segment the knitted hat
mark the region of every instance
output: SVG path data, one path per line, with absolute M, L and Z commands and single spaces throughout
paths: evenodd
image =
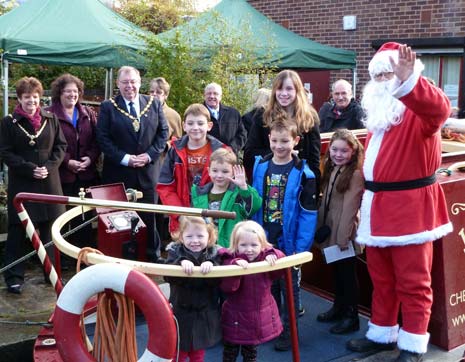
M 373 79 L 375 75 L 384 72 L 393 72 L 389 59 L 391 56 L 396 63 L 398 60 L 398 51 L 401 44 L 394 42 L 389 42 L 384 44 L 383 44 L 373 57 L 369 64 L 368 68 L 371 78 Z

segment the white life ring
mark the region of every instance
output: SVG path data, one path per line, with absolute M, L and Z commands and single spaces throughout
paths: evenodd
M 172 361 L 176 348 L 176 327 L 171 309 L 166 299 L 156 284 L 144 274 L 121 264 L 104 263 L 88 267 L 77 274 L 67 283 L 58 298 L 54 314 L 54 333 L 59 352 L 64 362 L 92 362 L 96 361 L 86 348 L 80 330 L 80 317 L 85 304 L 90 297 L 107 289 L 123 294 L 131 298 L 142 312 L 146 320 L 149 333 L 148 343 L 146 349 L 138 362 L 167 362 Z

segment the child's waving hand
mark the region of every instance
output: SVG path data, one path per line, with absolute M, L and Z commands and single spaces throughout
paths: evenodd
M 234 177 L 229 179 L 232 182 L 240 188 L 244 190 L 248 189 L 247 188 L 246 177 L 245 171 L 243 166 L 239 165 L 234 165 L 233 167 L 233 171 Z

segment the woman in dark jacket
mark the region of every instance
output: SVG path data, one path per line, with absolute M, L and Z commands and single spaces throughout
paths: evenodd
M 298 153 L 299 158 L 306 160 L 311 170 L 313 171 L 318 182 L 320 175 L 319 162 L 320 164 L 320 151 L 321 145 L 318 114 L 314 108 L 309 104 L 308 99 L 301 80 L 298 74 L 291 70 L 283 70 L 278 74 L 273 83 L 271 97 L 269 102 L 264 110 L 256 112 L 250 129 L 244 151 L 244 165 L 248 171 L 253 169 L 254 162 L 257 155 L 265 156 L 271 152 L 269 141 L 269 127 L 272 122 L 279 119 L 289 119 L 296 122 L 301 138 L 300 142 L 295 149 Z
M 81 188 L 86 189 L 99 183 L 96 166 L 100 153 L 96 138 L 96 116 L 94 111 L 90 108 L 81 104 L 84 88 L 83 82 L 78 78 L 70 74 L 63 74 L 51 83 L 52 105 L 46 109 L 55 114 L 59 121 L 68 145 L 64 159 L 59 169 L 61 183 L 64 195 L 78 197 Z M 92 229 L 90 223 L 87 226 L 71 235 L 68 240 L 79 247 L 89 246 L 92 239 Z M 68 224 L 68 229 L 72 229 L 91 217 L 95 212 L 89 211 L 83 219 L 77 218 Z
M 68 144 L 63 162 L 60 167 L 59 171 L 64 194 L 70 196 L 78 196 L 80 188 L 85 188 L 97 184 L 97 176 L 96 163 L 99 157 L 100 151 L 96 139 L 96 116 L 94 111 L 90 108 L 81 104 L 84 88 L 83 82 L 78 78 L 70 74 L 64 74 L 53 81 L 51 86 L 52 100 L 52 105 L 46 109 L 55 114 L 59 120 L 64 135 Z
M 4 255 L 4 264 L 7 265 L 24 255 L 27 246 L 25 231 L 12 204 L 17 192 L 28 192 L 58 195 L 62 195 L 62 191 L 58 169 L 63 159 L 66 148 L 66 141 L 61 130 L 58 119 L 51 113 L 41 109 L 39 104 L 43 89 L 40 81 L 32 77 L 23 77 L 16 84 L 16 91 L 19 103 L 12 114 L 5 117 L 0 123 L 0 157 L 8 167 L 8 217 L 9 221 L 7 238 Z M 48 242 L 51 238 L 50 228 L 54 220 L 65 211 L 64 205 L 37 203 L 26 203 L 25 207 L 35 226 L 39 231 L 42 242 Z M 20 294 L 24 278 L 24 263 L 20 263 L 4 272 L 4 278 L 10 293 Z
M 245 127 L 248 134 L 252 125 L 255 114 L 261 110 L 263 110 L 268 103 L 271 95 L 271 90 L 267 88 L 260 88 L 254 96 L 254 101 L 253 108 L 248 112 L 242 115 L 242 121 Z

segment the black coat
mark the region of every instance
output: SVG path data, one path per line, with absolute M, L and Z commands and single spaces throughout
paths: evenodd
M 210 131 L 209 134 L 218 139 L 223 143 L 231 147 L 234 151 L 236 153 L 242 149 L 246 141 L 247 136 L 247 132 L 242 121 L 239 111 L 232 107 L 226 106 L 220 103 L 219 112 L 219 118 L 218 120 L 210 114 L 213 123 L 213 127 Z M 204 102 L 204 105 L 208 108 Z
M 364 112 L 360 105 L 353 99 L 352 99 L 348 106 L 342 110 L 340 115 L 337 115 L 334 110 L 335 110 L 335 105 L 331 103 L 326 102 L 320 109 L 319 113 L 320 123 L 320 132 L 331 132 L 337 129 L 346 128 L 350 130 L 355 129 L 360 129 L 365 127 L 362 121 L 364 117 Z
M 247 134 L 249 134 L 251 126 L 252 126 L 253 120 L 256 113 L 261 111 L 262 109 L 263 111 L 263 107 L 257 107 L 259 108 L 254 108 L 248 112 L 242 115 L 242 122 L 247 132 Z
M 135 132 L 132 124 L 132 120 L 121 112 L 108 100 L 101 103 L 97 125 L 97 140 L 104 155 L 103 173 L 102 177 L 104 183 L 124 182 L 125 186 L 140 189 L 153 189 L 155 185 L 159 157 L 163 153 L 168 139 L 169 129 L 159 101 L 154 99 L 148 111 L 141 117 L 140 130 Z M 151 162 L 141 168 L 132 168 L 119 164 L 126 154 L 134 155 L 146 153 L 151 157 Z M 115 97 L 116 106 L 129 113 L 123 97 L 119 95 Z M 145 95 L 139 95 L 141 113 L 151 98 Z
M 269 128 L 263 126 L 263 118 L 264 110 L 258 110 L 255 114 L 245 147 L 244 152 L 244 165 L 248 170 L 252 170 L 255 160 L 255 156 L 259 155 L 263 157 L 272 152 L 271 151 L 269 141 Z M 299 151 L 298 157 L 306 160 L 310 168 L 313 172 L 317 181 L 320 179 L 320 170 L 319 166 L 320 162 L 320 157 L 321 141 L 320 136 L 319 127 L 316 123 L 315 126 L 308 132 L 302 135 L 299 144 L 294 148 Z
M 170 302 L 173 307 L 173 311 L 179 323 L 180 339 L 180 350 L 187 351 L 209 348 L 219 342 L 221 338 L 221 332 L 219 294 L 219 279 L 205 278 L 195 278 L 165 277 L 165 280 L 170 283 Z M 168 256 L 165 264 L 180 265 L 182 260 L 190 260 L 195 266 L 199 266 L 205 261 L 210 261 L 215 265 L 219 265 L 220 261 L 220 257 L 217 252 L 217 246 L 210 247 L 206 249 L 197 257 L 180 243 L 172 243 L 167 246 Z
M 35 145 L 29 145 L 30 138 L 20 129 L 19 124 L 31 135 L 37 134 L 28 119 L 15 113 L 7 116 L 0 123 L 0 157 L 8 167 L 8 211 L 9 223 L 16 224 L 20 223 L 16 210 L 12 204 L 14 196 L 20 192 L 28 192 L 55 195 L 63 195 L 59 174 L 59 167 L 64 157 L 67 145 L 58 120 L 52 113 L 41 110 L 41 125 L 48 122 L 39 137 L 35 139 Z M 52 221 L 65 211 L 65 205 L 38 203 L 25 203 L 27 211 L 33 222 L 39 222 Z M 48 169 L 48 177 L 42 180 L 33 177 L 33 169 L 44 166 Z

